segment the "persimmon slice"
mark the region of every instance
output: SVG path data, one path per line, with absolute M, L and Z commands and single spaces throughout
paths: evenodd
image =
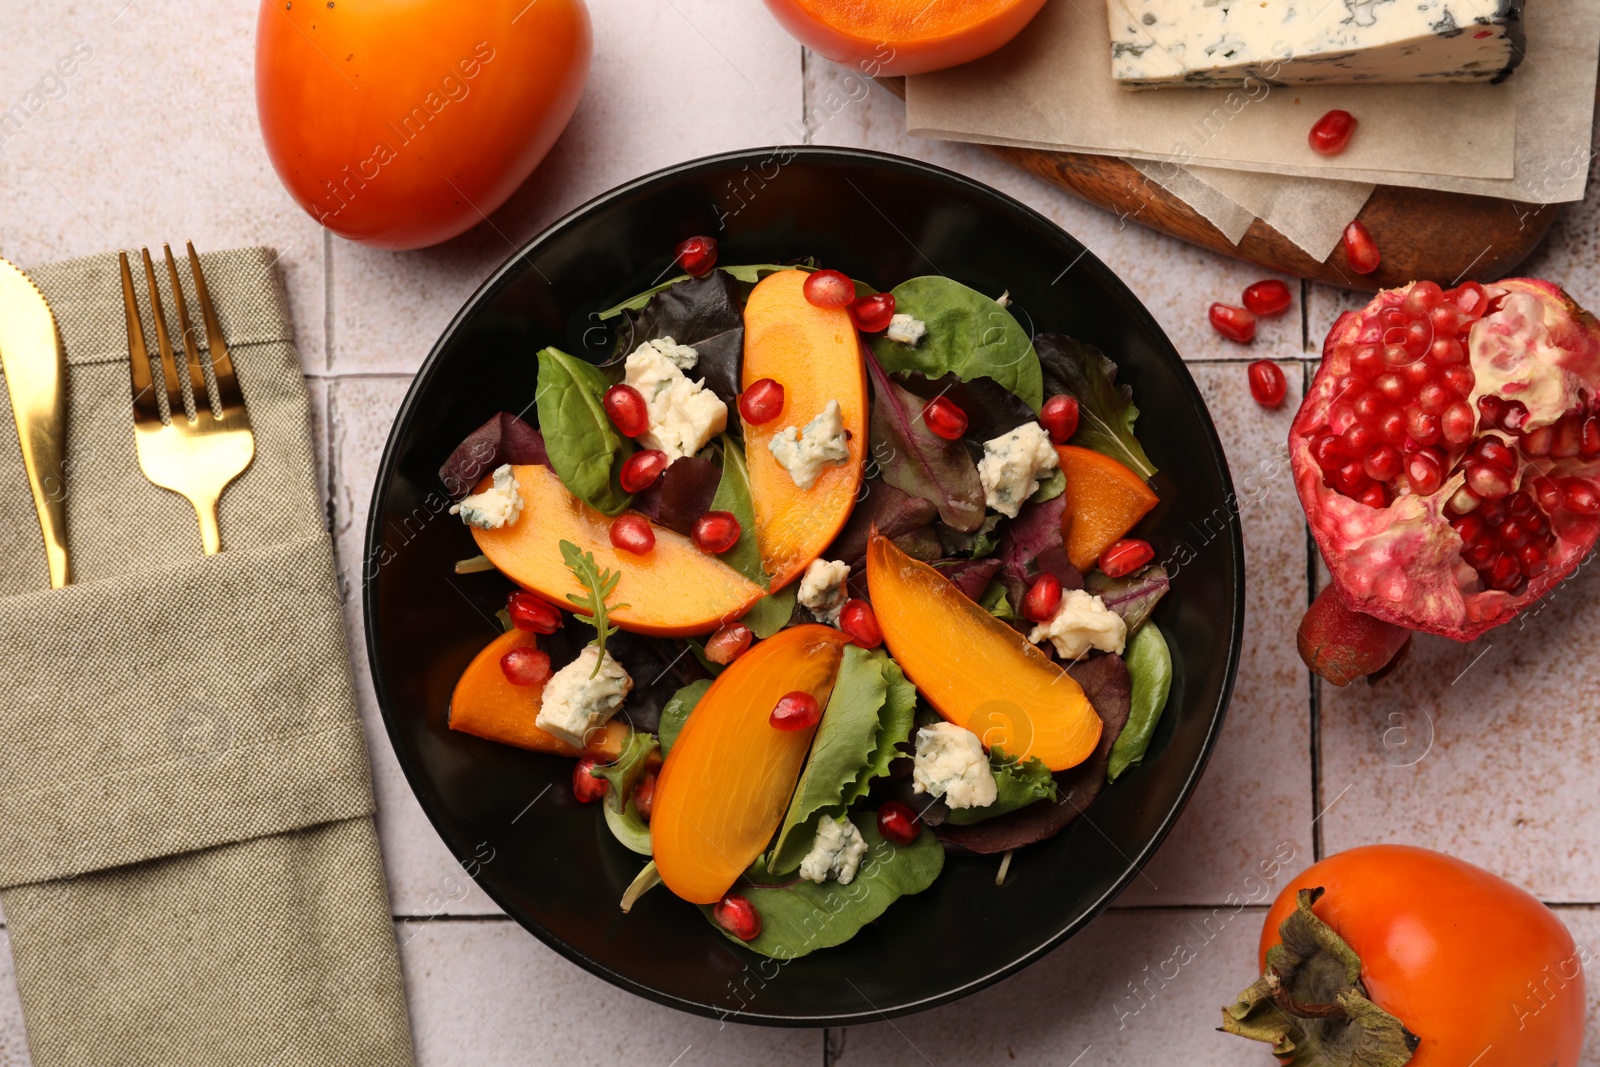
M 971 600 L 933 568 L 910 557 L 874 530 L 869 542 L 866 572 L 872 602 L 890 654 L 942 717 L 979 735 L 986 749 L 1000 746 L 1013 758 L 1039 757 L 1052 771 L 1066 770 L 1091 756 L 1104 725 L 1080 686 L 1060 667 L 1018 633 Z
M 1056 448 L 1065 482 L 1062 524 L 1063 537 L 1070 561 L 1083 572 L 1093 567 L 1104 550 L 1124 535 L 1159 502 L 1159 498 L 1136 473 L 1116 460 L 1099 452 L 1073 445 L 1063 445 Z
M 609 761 L 619 755 L 628 730 L 624 724 L 614 720 L 592 738 L 588 749 L 579 749 L 534 725 L 541 707 L 543 685 L 523 686 L 511 684 L 500 667 L 500 659 L 515 648 L 536 648 L 536 634 L 515 629 L 499 635 L 472 660 L 457 682 L 448 711 L 448 726 L 454 730 L 530 750 L 574 757 L 589 754 Z
M 809 694 L 825 707 L 832 690 L 847 637 L 834 628 L 809 624 L 791 628 L 753 646 L 719 675 L 697 704 L 673 744 L 656 783 L 651 824 L 654 858 L 664 884 L 680 898 L 705 905 L 719 900 L 771 841 L 783 818 L 815 732 L 815 726 L 797 730 L 774 729 L 768 718 L 781 698 L 795 691 Z

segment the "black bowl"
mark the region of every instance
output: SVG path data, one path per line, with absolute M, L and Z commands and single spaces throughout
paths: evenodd
M 391 740 L 413 790 L 447 845 L 499 905 L 554 950 L 622 988 L 686 1011 L 747 1022 L 815 1026 L 865 1021 L 947 1003 L 1012 973 L 1066 940 L 1108 904 L 1150 857 L 1190 796 L 1220 727 L 1239 660 L 1243 618 L 1242 540 L 1227 465 L 1201 396 L 1172 344 L 1128 289 L 1082 245 L 1029 207 L 959 175 L 909 160 L 861 151 L 783 147 L 713 157 L 666 169 L 605 194 L 551 226 L 490 277 L 455 318 L 422 366 L 394 424 L 377 478 L 367 534 L 363 592 L 372 676 Z M 533 415 L 537 349 L 548 344 L 600 358 L 610 342 L 593 313 L 672 273 L 671 249 L 697 232 L 718 235 L 722 263 L 785 262 L 809 255 L 886 290 L 909 276 L 942 272 L 989 293 L 1009 289 L 1020 321 L 1035 331 L 1064 331 L 1111 354 L 1143 411 L 1138 434 L 1157 467 L 1161 505 L 1140 528 L 1179 573 L 1157 616 L 1175 656 L 1171 701 L 1145 761 L 1112 786 L 1065 833 L 1016 854 L 1004 887 L 995 887 L 996 858 L 952 857 L 932 889 L 900 901 L 848 944 L 781 965 L 732 945 L 689 906 L 657 888 L 624 917 L 617 900 L 643 862 L 612 840 L 597 812 L 572 800 L 569 763 L 448 731 L 446 713 L 454 681 L 498 629 L 492 618 L 510 586 L 497 574 L 454 576 L 452 562 L 477 553 L 464 527 L 450 516 L 437 469 L 461 438 L 499 409 Z

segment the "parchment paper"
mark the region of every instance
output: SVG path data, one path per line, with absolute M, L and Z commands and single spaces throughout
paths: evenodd
M 1258 174 L 1247 171 L 1210 167 L 1185 168 L 1189 177 L 1212 195 L 1219 195 L 1252 216 L 1261 219 L 1312 257 L 1322 261 L 1336 247 L 1348 222 L 1357 216 L 1375 187 L 1370 183 Z M 1175 194 L 1187 200 L 1183 193 L 1173 189 Z
M 1195 171 L 1174 165 L 1139 159 L 1130 159 L 1126 161 L 1148 179 L 1161 186 L 1193 208 L 1220 231 L 1232 243 L 1237 245 L 1257 217 L 1256 213 L 1218 189 L 1204 182 Z

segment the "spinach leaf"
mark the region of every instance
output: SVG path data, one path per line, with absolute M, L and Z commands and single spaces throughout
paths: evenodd
M 640 731 L 634 731 L 629 734 L 617 759 L 609 764 L 593 767 L 590 772 L 592 777 L 605 779 L 610 785 L 605 798 L 605 805 L 619 815 L 631 800 L 634 788 L 643 772 L 650 757 L 659 747 L 657 736 Z
M 1122 617 L 1130 635 L 1138 631 L 1170 587 L 1169 577 L 1164 567 L 1158 564 L 1152 564 L 1132 574 L 1119 578 L 1109 578 L 1096 569 L 1085 580 L 1085 588 L 1101 597 L 1105 606 Z
M 874 392 L 870 424 L 871 453 L 885 483 L 935 504 L 944 523 L 961 532 L 973 532 L 981 526 L 985 515 L 984 494 L 976 464 L 962 442 L 948 440 L 933 433 L 920 416 L 925 402 L 893 382 L 877 359 L 868 354 L 865 361 Z
M 724 403 L 733 404 L 740 389 L 743 343 L 743 298 L 739 283 L 728 271 L 714 270 L 702 278 L 682 278 L 661 289 L 641 308 L 626 311 L 624 321 L 617 327 L 613 364 L 647 341 L 670 337 L 677 343 L 696 348 L 698 363 L 686 373 L 692 378 L 703 378 L 706 384 Z
M 622 490 L 617 476 L 623 462 L 634 450 L 633 444 L 617 434 L 600 402 L 609 384 L 599 370 L 589 363 L 550 347 L 538 352 L 539 369 L 536 402 L 541 430 L 550 465 L 567 489 L 604 514 L 615 515 L 627 507 L 632 497 Z
M 796 610 L 798 583 L 793 583 L 759 600 L 739 621 L 750 629 L 757 639 L 765 639 L 777 633 L 789 624 Z
M 759 865 L 749 874 L 770 884 L 739 885 L 736 891 L 748 898 L 762 919 L 762 932 L 752 941 L 742 942 L 723 930 L 731 941 L 757 953 L 783 961 L 846 942 L 864 926 L 878 918 L 899 897 L 924 891 L 937 879 L 944 862 L 943 850 L 930 831 L 925 830 L 909 845 L 897 846 L 878 833 L 875 813 L 863 810 L 850 816 L 869 848 L 854 879 L 847 886 L 831 880 L 818 884 L 802 879 L 773 884 Z M 711 906 L 702 906 L 702 912 L 715 925 Z
M 1008 756 L 998 746 L 990 752 L 991 768 L 997 787 L 997 799 L 989 805 L 979 808 L 950 809 L 944 822 L 955 825 L 970 825 L 1020 809 L 1040 800 L 1054 801 L 1057 796 L 1057 787 L 1048 768 L 1036 756 L 1020 762 Z
M 824 815 L 841 815 L 852 801 L 865 794 L 872 779 L 885 774 L 896 743 L 908 740 L 915 691 L 885 653 L 848 645 L 844 651 L 835 684 L 772 852 L 770 870 L 780 874 L 796 869 L 811 847 L 817 824 Z
M 712 684 L 712 679 L 700 679 L 681 688 L 668 700 L 661 713 L 659 728 L 659 745 L 663 758 L 668 754 L 690 714 Z
M 1163 635 L 1154 623 L 1148 623 L 1136 632 L 1127 649 L 1126 662 L 1132 680 L 1131 711 L 1126 725 L 1118 736 L 1111 750 L 1107 771 L 1107 781 L 1113 781 L 1130 766 L 1141 762 L 1168 700 L 1173 674 L 1171 654 Z
M 653 846 L 649 827 L 630 798 L 625 810 L 620 812 L 614 810 L 609 803 L 602 805 L 606 825 L 618 842 L 635 853 L 646 856 L 653 856 Z
M 897 312 L 908 314 L 926 323 L 928 333 L 917 347 L 908 346 L 879 335 L 872 340 L 872 349 L 889 372 L 917 371 L 933 379 L 952 372 L 965 382 L 980 377 L 990 377 L 1022 399 L 1036 413 L 1044 402 L 1040 362 L 1026 332 L 1010 313 L 989 297 L 941 275 L 911 278 L 893 289 Z
M 1040 334 L 1034 339 L 1050 394 L 1071 393 L 1080 403 L 1080 422 L 1072 443 L 1109 455 L 1148 480 L 1157 470 L 1144 452 L 1134 433 L 1134 425 L 1140 412 L 1133 402 L 1131 387 L 1116 383 L 1117 368 L 1114 362 L 1097 349 L 1060 334 Z
M 762 567 L 755 526 L 755 517 L 747 464 L 742 449 L 726 434 L 721 438 L 722 458 L 721 477 L 711 503 L 711 510 L 727 511 L 735 516 L 741 527 L 740 537 L 733 547 L 717 558 L 760 586 L 768 587 L 769 579 Z

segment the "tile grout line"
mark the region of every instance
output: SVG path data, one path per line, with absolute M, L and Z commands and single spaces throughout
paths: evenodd
M 809 96 L 810 92 L 809 81 L 810 51 L 803 44 L 800 49 L 801 83 L 801 104 L 802 108 L 801 125 L 803 144 L 810 146 L 813 142 L 815 130 L 812 125 L 809 104 Z
M 1302 353 L 1312 351 L 1309 315 L 1309 305 L 1312 292 L 1312 284 L 1309 280 L 1301 279 L 1301 291 L 1300 314 L 1302 333 Z

